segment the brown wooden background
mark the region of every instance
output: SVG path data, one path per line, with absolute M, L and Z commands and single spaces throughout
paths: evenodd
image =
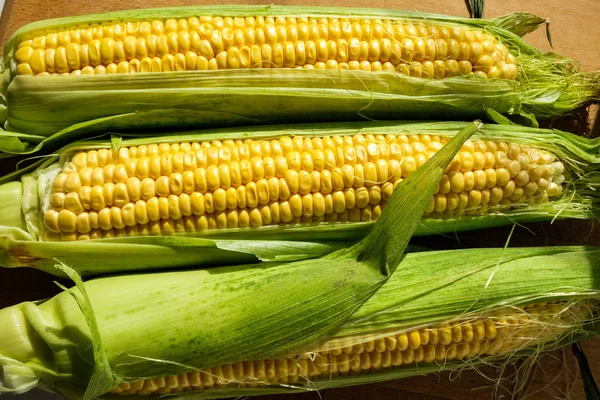
M 457 376 L 445 373 L 378 384 L 295 395 L 268 396 L 272 400 L 384 400 L 393 399 L 422 400 L 511 398 L 514 387 L 510 382 L 505 382 L 500 390 L 494 391 L 496 378 L 500 375 L 498 369 L 488 368 L 481 373 L 466 371 Z M 491 18 L 515 11 L 527 11 L 549 18 L 555 52 L 580 60 L 581 69 L 589 71 L 600 68 L 600 52 L 597 47 L 600 40 L 600 0 L 487 0 L 485 17 Z M 7 0 L 0 21 L 0 43 L 4 43 L 15 30 L 26 23 L 42 19 L 124 9 L 185 5 L 214 4 L 218 1 L 202 0 L 104 0 L 100 1 L 80 0 Z M 562 399 L 585 399 L 575 360 L 569 348 L 541 357 L 521 396 L 529 400 Z M 600 245 L 600 230 L 588 222 L 560 221 L 554 224 L 529 224 L 528 229 L 518 228 L 511 242 L 512 246 L 587 243 Z M 58 291 L 51 278 L 39 272 L 27 269 L 0 269 L 0 308 L 26 300 L 34 300 L 50 296 Z M 464 0 L 421 0 L 416 2 L 375 0 L 273 0 L 273 4 L 290 5 L 381 7 L 469 16 Z M 496 246 L 503 246 L 508 235 L 508 229 L 494 229 L 476 233 L 465 233 L 456 238 L 435 238 L 435 245 L 445 248 Z M 595 111 L 580 110 L 575 116 L 550 123 L 563 129 L 588 136 L 600 136 L 599 128 L 594 119 Z M 588 340 L 583 346 L 595 376 L 600 380 L 600 340 Z M 547 51 L 553 50 L 547 43 L 544 29 L 527 36 L 529 42 Z M 232 4 L 265 4 L 265 1 L 247 0 L 223 1 Z M 35 399 L 48 398 L 39 394 L 28 394 L 22 398 Z M 425 239 L 418 239 L 419 244 L 433 244 Z M 510 370 L 504 372 L 503 376 L 512 375 Z

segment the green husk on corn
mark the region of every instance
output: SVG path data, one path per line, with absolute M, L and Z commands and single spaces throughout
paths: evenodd
M 72 398 L 81 398 L 103 354 L 106 386 L 96 393 L 112 392 L 99 398 L 119 398 L 123 395 L 149 395 L 156 397 L 169 393 L 205 399 L 312 390 L 369 383 L 496 362 L 523 355 L 532 355 L 595 334 L 593 324 L 597 317 L 600 250 L 594 247 L 546 247 L 542 248 L 474 249 L 407 254 L 400 266 L 377 292 L 346 319 L 335 315 L 343 307 L 345 311 L 364 298 L 349 265 L 333 263 L 260 264 L 254 266 L 96 278 L 83 284 L 98 325 L 92 329 L 70 294 L 82 296 L 78 289 L 63 293 L 39 305 L 24 303 L 1 310 L 0 363 L 4 370 L 3 386 L 22 392 L 37 385 Z M 319 303 L 309 309 L 308 300 Z M 342 301 L 350 296 L 352 306 Z
M 5 45 L 3 88 L 7 131 L 0 138 L 0 149 L 8 154 L 30 153 L 42 149 L 53 151 L 45 140 L 77 124 L 97 119 L 109 129 L 147 129 L 151 128 L 238 125 L 330 120 L 333 114 L 338 120 L 446 117 L 456 119 L 483 117 L 489 108 L 503 114 L 525 114 L 545 118 L 565 114 L 599 96 L 598 73 L 578 73 L 575 61 L 542 52 L 520 39 L 545 21 L 528 13 L 516 13 L 490 20 L 472 19 L 391 10 L 273 6 L 189 7 L 124 11 L 35 22 L 18 30 Z
M 210 269 L 108 277 L 82 282 L 73 269 L 61 264 L 56 264 L 77 286 L 41 303 L 24 303 L 0 310 L 0 365 L 2 369 L 0 391 L 19 394 L 38 386 L 60 393 L 67 398 L 120 398 L 124 395 L 210 398 L 309 390 L 371 382 L 504 359 L 510 356 L 536 353 L 592 334 L 599 292 L 595 276 L 600 265 L 597 247 L 557 247 L 510 249 L 485 249 L 403 254 L 445 166 L 478 126 L 470 123 L 460 134 L 399 186 L 372 231 L 364 240 L 315 260 L 222 267 Z
M 0 265 L 36 267 L 56 274 L 55 257 L 75 267 L 84 275 L 97 275 L 117 271 L 270 261 L 295 260 L 318 257 L 347 242 L 362 239 L 380 216 L 396 187 L 444 145 L 465 123 L 332 123 L 198 131 L 146 137 L 114 137 L 110 140 L 84 141 L 65 147 L 31 173 L 0 187 L 4 206 L 0 216 Z M 560 218 L 593 218 L 597 213 L 598 163 L 599 141 L 586 139 L 562 132 L 514 126 L 484 125 L 461 149 L 441 177 L 415 234 L 427 235 Z M 103 263 L 86 264 L 89 254 L 103 254 Z
M 75 288 L 39 305 L 24 303 L 0 311 L 4 329 L 0 333 L 0 363 L 4 371 L 4 390 L 26 391 L 38 385 L 70 398 L 87 398 L 107 392 L 99 398 L 119 398 L 123 395 L 176 395 L 206 399 L 323 389 L 369 383 L 502 361 L 508 357 L 529 356 L 593 335 L 599 298 L 597 276 L 600 271 L 598 248 L 573 247 L 458 250 L 407 254 L 397 271 L 357 311 L 351 312 L 366 296 L 364 285 L 357 285 L 357 269 L 345 262 L 263 263 L 259 265 L 99 278 L 84 283 L 89 301 L 85 307 L 93 309 L 98 327 L 91 325 L 70 295 L 82 296 Z M 89 381 L 93 370 L 105 384 L 99 389 Z M 84 397 L 85 387 L 97 390 Z

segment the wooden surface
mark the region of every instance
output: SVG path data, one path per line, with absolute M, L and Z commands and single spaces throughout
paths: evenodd
M 515 389 L 513 382 L 503 382 L 501 387 L 496 384 L 499 373 L 497 369 L 489 368 L 479 372 L 445 373 L 378 384 L 295 395 L 260 397 L 265 400 L 376 400 L 399 399 L 421 400 L 510 398 Z M 578 59 L 583 70 L 594 70 L 600 68 L 600 53 L 597 48 L 600 37 L 600 2 L 596 0 L 487 0 L 485 16 L 489 18 L 506 14 L 513 11 L 527 11 L 549 18 L 555 52 Z M 130 0 L 125 2 L 118 0 L 91 1 L 87 0 L 8 0 L 0 21 L 0 42 L 4 43 L 17 28 L 29 22 L 49 18 L 125 9 L 167 6 L 212 4 L 206 0 Z M 574 358 L 568 348 L 542 357 L 538 362 L 529 381 L 518 381 L 524 386 L 520 397 L 533 400 L 556 399 L 585 399 Z M 518 227 L 511 242 L 513 246 L 586 243 L 600 245 L 600 230 L 587 222 L 563 222 L 528 225 L 527 229 Z M 0 308 L 26 300 L 34 300 L 50 296 L 58 291 L 51 278 L 39 272 L 26 269 L 5 270 L 0 268 Z M 383 7 L 468 16 L 466 5 L 462 0 L 423 0 L 416 2 L 387 2 L 383 0 L 360 1 L 356 0 L 291 0 L 270 2 L 283 5 L 301 4 L 305 5 Z M 494 229 L 476 233 L 465 233 L 456 238 L 434 238 L 435 245 L 443 248 L 504 246 L 509 229 Z M 599 136 L 598 127 L 585 110 L 573 118 L 552 122 L 552 126 L 588 136 Z M 600 377 L 600 340 L 590 340 L 583 344 L 595 376 Z M 529 42 L 547 51 L 551 50 L 546 40 L 545 33 L 543 29 L 528 36 Z M 225 1 L 234 4 L 265 4 L 255 0 Z M 419 239 L 417 243 L 432 246 L 432 239 Z M 27 399 L 47 398 L 37 394 L 28 394 Z M 513 371 L 509 368 L 501 376 L 510 376 Z

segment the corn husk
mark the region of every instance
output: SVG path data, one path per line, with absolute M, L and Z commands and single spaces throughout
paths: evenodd
M 377 290 L 366 282 L 379 280 L 376 275 L 362 274 L 349 263 L 302 263 L 220 268 L 208 270 L 131 275 L 94 279 L 38 305 L 23 303 L 0 311 L 0 320 L 5 328 L 0 333 L 0 363 L 4 370 L 3 390 L 26 391 L 38 385 L 47 390 L 57 391 L 67 398 L 89 398 L 111 390 L 120 382 L 174 374 L 245 360 L 277 358 L 304 351 L 326 340 L 395 331 L 475 316 L 485 312 L 509 310 L 516 305 L 544 301 L 568 300 L 574 302 L 600 298 L 596 276 L 600 271 L 600 249 L 574 246 L 512 249 L 478 249 L 407 254 L 394 274 Z M 173 396 L 204 399 L 313 390 L 376 382 L 464 367 L 466 363 L 458 361 L 439 364 L 408 365 L 355 376 L 339 376 L 297 384 L 248 388 L 235 385 Z M 533 348 L 521 348 L 513 357 L 533 354 L 593 335 L 594 309 L 590 309 L 587 318 L 565 328 L 567 332 L 546 343 L 533 342 Z M 501 357 L 473 359 L 473 366 L 498 361 Z M 104 395 L 99 398 L 113 398 L 117 395 Z M 101 376 L 101 386 L 93 376 Z
M 187 393 L 169 394 L 174 398 L 209 399 L 282 393 L 302 392 L 381 382 L 394 379 L 491 365 L 501 367 L 516 361 L 531 363 L 543 352 L 559 348 L 576 341 L 592 338 L 598 334 L 597 322 L 598 288 L 593 277 L 597 272 L 597 266 L 591 267 L 589 262 L 596 254 L 581 254 L 598 248 L 562 247 L 509 249 L 486 249 L 414 253 L 407 255 L 402 264 L 404 274 L 398 269 L 383 286 L 346 321 L 322 340 L 296 353 L 301 357 L 314 357 L 314 349 L 362 344 L 394 334 L 441 325 L 452 325 L 489 316 L 515 315 L 518 305 L 557 302 L 561 304 L 556 315 L 529 322 L 538 336 L 516 336 L 523 343 L 502 354 L 478 356 L 474 359 L 441 361 L 385 367 L 358 374 L 337 374 L 292 384 L 273 384 L 262 386 L 260 380 L 253 379 L 234 381 L 228 387 L 222 383 L 218 388 L 205 388 Z M 568 270 L 572 273 L 562 282 L 554 278 Z M 435 274 L 438 279 L 422 280 L 425 273 Z M 534 266 L 522 280 L 520 273 L 529 266 Z M 581 264 L 584 259 L 584 269 L 571 270 L 572 266 Z M 528 371 L 520 371 L 520 377 L 526 381 Z M 104 398 L 123 398 L 110 393 Z M 539 286 L 532 283 L 538 278 L 542 282 Z M 427 268 L 439 262 L 440 268 Z M 509 323 L 505 329 L 518 327 Z M 127 396 L 134 399 L 142 396 Z
M 459 18 L 440 15 L 391 10 L 271 6 L 211 6 L 125 11 L 36 22 L 19 29 L 6 44 L 4 54 L 3 95 L 5 103 L 5 131 L 0 138 L 0 151 L 13 154 L 33 151 L 35 144 L 76 124 L 95 119 L 116 117 L 118 121 L 103 121 L 133 130 L 170 126 L 185 128 L 200 126 L 208 127 L 308 121 L 329 121 L 334 114 L 338 120 L 428 118 L 443 116 L 450 119 L 465 119 L 484 116 L 487 108 L 503 114 L 532 114 L 538 117 L 549 118 L 564 114 L 597 97 L 600 89 L 597 73 L 587 74 L 579 73 L 575 62 L 553 54 L 546 54 L 524 42 L 520 36 L 530 32 L 543 23 L 544 19 L 525 13 L 516 13 L 489 20 Z M 409 77 L 389 72 L 374 73 L 359 71 L 310 71 L 286 69 L 270 69 L 197 71 L 124 75 L 40 77 L 15 76 L 13 54 L 19 42 L 37 32 L 82 24 L 119 20 L 134 21 L 158 18 L 185 18 L 199 15 L 216 15 L 225 16 L 248 15 L 346 17 L 370 17 L 438 22 L 450 26 L 462 26 L 482 29 L 498 37 L 517 58 L 520 71 L 516 81 L 478 79 L 472 76 L 432 80 Z
M 48 184 L 74 153 L 83 149 L 104 148 L 152 143 L 237 138 L 271 138 L 283 135 L 296 136 L 319 136 L 352 134 L 421 133 L 452 136 L 465 125 L 461 122 L 435 123 L 390 122 L 385 123 L 347 123 L 276 126 L 240 129 L 227 129 L 172 133 L 167 136 L 145 137 L 113 135 L 112 140 L 88 141 L 78 142 L 63 148 L 54 156 L 42 161 L 38 169 L 23 177 L 21 182 L 13 181 L 1 188 L 7 207 L 0 211 L 0 264 L 7 266 L 25 266 L 37 268 L 56 274 L 54 258 L 59 258 L 85 275 L 95 275 L 121 271 L 184 267 L 192 265 L 214 266 L 218 263 L 236 264 L 263 261 L 287 261 L 318 257 L 329 252 L 347 242 L 360 240 L 372 229 L 374 222 L 346 223 L 315 223 L 298 225 L 272 226 L 181 233 L 173 236 L 129 237 L 71 242 L 46 242 L 42 240 L 44 231 L 41 212 L 48 197 Z M 416 235 L 432 235 L 518 223 L 568 218 L 592 219 L 597 213 L 597 189 L 600 182 L 598 172 L 600 142 L 557 131 L 522 127 L 514 125 L 484 125 L 473 137 L 527 144 L 551 151 L 566 165 L 567 182 L 563 195 L 551 201 L 488 214 L 457 217 L 432 216 L 422 219 L 416 230 Z M 88 254 L 103 254 L 103 263 L 87 264 Z

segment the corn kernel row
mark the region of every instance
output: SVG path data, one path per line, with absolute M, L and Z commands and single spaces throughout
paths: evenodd
M 291 152 L 304 152 L 316 150 L 332 150 L 337 158 L 341 151 L 349 146 L 355 148 L 359 160 L 372 161 L 382 158 L 387 160 L 395 154 L 410 155 L 414 152 L 424 152 L 422 145 L 428 150 L 438 151 L 448 140 L 445 136 L 422 134 L 376 134 L 357 134 L 316 137 L 294 136 L 282 136 L 276 139 L 232 139 L 185 143 L 161 143 L 136 146 L 122 147 L 117 150 L 103 149 L 85 151 L 74 155 L 72 161 L 76 169 L 102 167 L 111 164 L 126 164 L 129 159 L 157 156 L 168 154 L 175 155 L 193 153 L 198 156 L 197 167 L 203 167 L 258 157 L 269 157 L 286 156 Z M 532 163 L 550 164 L 554 159 L 551 153 L 527 146 L 502 141 L 480 140 L 468 140 L 463 146 L 461 150 L 466 152 L 495 153 L 499 151 L 506 153 L 511 159 L 515 159 L 522 153 L 530 158 Z M 179 167 L 185 160 L 174 158 L 175 167 Z M 173 171 L 180 173 L 183 169 Z M 369 159 L 364 160 L 365 154 Z M 204 148 L 204 152 L 197 152 Z
M 173 172 L 170 156 L 136 159 L 130 160 L 127 165 L 116 164 L 93 168 L 85 167 L 78 171 L 68 167 L 53 180 L 52 193 L 64 196 L 89 188 L 113 198 L 113 191 L 133 200 L 184 193 L 191 194 L 195 191 L 203 193 L 221 188 L 226 189 L 235 188 L 255 182 L 262 182 L 265 187 L 274 188 L 279 192 L 279 186 L 294 193 L 303 194 L 320 191 L 325 193 L 352 187 L 372 186 L 407 177 L 435 153 L 429 151 L 415 156 L 402 157 L 401 161 L 394 159 L 352 164 L 347 163 L 338 168 L 334 162 L 325 161 L 321 158 L 314 160 L 308 152 L 287 158 L 280 156 L 275 159 L 268 157 L 264 159 L 256 157 L 250 160 L 235 161 L 217 166 L 195 167 L 192 163 L 182 172 Z M 538 182 L 545 189 L 556 179 L 562 175 L 562 165 L 559 161 L 548 165 L 527 164 L 498 155 L 487 160 L 479 153 L 461 152 L 443 176 L 440 186 L 442 193 L 463 191 L 465 187 L 481 189 L 486 187 L 505 186 L 513 179 L 516 185 L 522 187 L 531 182 Z
M 105 149 L 77 153 L 56 180 L 53 191 L 76 191 L 82 186 L 92 186 L 103 185 L 107 182 L 125 183 L 132 177 L 142 180 L 148 178 L 156 180 L 163 176 L 178 174 L 184 180 L 191 182 L 192 177 L 189 172 L 197 173 L 198 169 L 210 180 L 222 180 L 236 186 L 260 179 L 283 178 L 289 170 L 312 172 L 326 170 L 339 171 L 335 175 L 348 175 L 350 167 L 356 169 L 354 173 L 358 178 L 362 173 L 357 165 L 361 165 L 368 181 L 381 182 L 387 179 L 382 172 L 387 169 L 388 175 L 405 177 L 429 158 L 444 145 L 445 139 L 426 144 L 420 142 L 398 143 L 373 142 L 366 145 L 347 145 L 323 149 L 308 149 L 301 151 L 283 149 L 277 141 L 272 141 L 278 145 L 272 147 L 278 151 L 270 152 L 271 144 L 267 141 L 252 143 L 252 149 L 244 143 L 232 143 L 225 146 L 210 146 L 197 149 L 148 155 L 144 153 L 130 158 L 127 149 L 123 148 L 117 153 Z M 512 179 L 521 173 L 523 180 L 531 174 L 535 180 L 543 178 L 548 179 L 563 172 L 562 162 L 555 162 L 555 156 L 550 153 L 525 146 L 501 144 L 507 151 L 501 150 L 495 145 L 487 147 L 485 143 L 478 143 L 477 147 L 472 143 L 466 143 L 446 170 L 464 172 L 497 169 L 497 174 L 505 176 L 507 172 Z
M 437 151 L 448 141 L 445 137 L 426 135 L 350 135 L 319 138 L 293 137 L 282 137 L 277 140 L 234 140 L 170 144 L 166 143 L 127 147 L 115 151 L 106 149 L 92 150 L 76 154 L 72 160 L 74 169 L 103 167 L 113 164 L 124 164 L 131 175 L 135 165 L 127 163 L 135 159 L 149 158 L 171 154 L 173 156 L 166 161 L 172 164 L 172 172 L 179 172 L 237 161 L 271 157 L 300 158 L 310 157 L 340 167 L 346 163 L 351 164 L 393 159 L 399 160 L 405 156 L 423 154 Z M 548 165 L 555 161 L 555 156 L 546 151 L 513 143 L 478 140 L 466 142 L 462 147 L 461 152 L 473 153 L 473 160 L 484 163 L 487 169 L 495 166 L 495 159 L 504 159 L 516 160 L 527 166 L 531 164 Z M 277 164 L 283 164 L 281 158 Z M 166 159 L 160 159 L 163 164 Z
M 175 220 L 188 216 L 249 207 L 254 208 L 260 205 L 277 204 L 296 216 L 317 217 L 386 202 L 401 179 L 370 187 L 347 188 L 333 191 L 310 191 L 310 185 L 306 185 L 306 191 L 295 187 L 292 191 L 287 183 L 279 184 L 280 180 L 271 178 L 235 188 L 231 187 L 226 190 L 222 188 L 206 193 L 194 191 L 189 194 L 179 192 L 157 196 L 154 192 L 145 192 L 144 199 L 140 199 L 140 189 L 132 194 L 123 183 L 81 188 L 80 193 L 55 193 L 50 196 L 50 209 L 45 214 L 46 227 L 53 232 L 74 232 L 87 233 L 89 228 L 74 228 L 78 226 L 89 227 L 88 219 L 99 221 L 96 225 L 106 230 L 123 224 L 130 226 L 171 218 Z M 451 178 L 443 180 L 425 214 L 441 214 L 447 211 L 463 211 L 476 210 L 482 206 L 496 207 L 501 204 L 505 209 L 529 196 L 536 196 L 536 202 L 548 201 L 549 196 L 559 194 L 562 187 L 553 182 L 544 188 L 540 183 L 548 181 L 528 182 L 524 187 L 516 186 L 515 181 L 510 181 L 504 186 L 468 186 L 465 191 L 464 176 L 460 173 L 455 173 L 462 178 L 457 179 L 450 173 Z M 459 180 L 461 186 L 450 183 Z M 290 222 L 284 217 L 281 221 L 285 223 Z
M 85 211 L 77 215 L 66 210 L 47 212 L 45 216 L 45 224 L 48 230 L 46 240 L 66 241 L 131 236 L 164 235 L 187 232 L 197 232 L 216 229 L 259 227 L 264 225 L 283 224 L 350 222 L 366 222 L 378 219 L 385 205 L 385 200 L 378 204 L 344 209 L 340 212 L 335 211 L 350 205 L 346 197 L 337 197 L 338 203 L 334 205 L 332 196 L 325 197 L 325 207 L 313 199 L 321 196 L 308 194 L 303 196 L 293 195 L 289 201 L 275 202 L 247 209 L 243 208 L 216 210 L 215 203 L 211 200 L 203 205 L 196 215 L 171 197 L 162 202 L 158 202 L 158 209 L 149 212 L 148 204 L 142 200 L 121 208 L 116 207 L 104 208 L 101 212 Z M 524 195 L 521 190 L 511 196 L 499 199 L 494 197 L 498 193 L 485 189 L 462 193 L 436 194 L 425 210 L 426 215 L 450 216 L 473 215 L 483 215 L 490 212 L 506 211 L 513 207 L 520 207 L 549 201 L 547 193 L 532 195 Z M 375 190 L 376 196 L 382 196 Z
M 72 230 L 71 226 L 74 222 L 76 231 L 59 233 L 48 230 L 45 235 L 45 241 L 70 241 L 122 237 L 129 236 L 150 236 L 167 235 L 186 232 L 200 232 L 209 230 L 256 227 L 273 224 L 285 224 L 289 225 L 314 223 L 353 222 L 368 222 L 379 218 L 383 208 L 381 204 L 346 210 L 339 213 L 334 212 L 320 216 L 298 216 L 298 209 L 292 210 L 291 205 L 286 202 L 282 204 L 273 203 L 252 208 L 218 211 L 197 216 L 185 216 L 176 220 L 170 219 L 162 219 L 158 221 L 150 221 L 146 224 L 128 226 L 124 223 L 125 218 L 115 210 L 111 209 L 112 213 L 107 223 L 123 227 L 117 228 L 104 229 L 100 228 L 100 222 L 98 213 L 92 212 L 79 214 L 75 220 L 68 220 L 68 229 Z
M 43 32 L 39 31 L 30 33 L 28 39 L 23 42 L 21 46 L 31 46 L 38 48 L 65 46 L 71 43 L 84 44 L 96 39 L 112 38 L 120 42 L 129 36 L 145 38 L 151 35 L 163 35 L 186 32 L 197 32 L 204 38 L 210 37 L 212 32 L 227 29 L 234 31 L 240 29 L 244 31 L 244 35 L 251 35 L 249 29 L 262 29 L 269 32 L 269 37 L 288 37 L 300 40 L 314 40 L 319 39 L 332 40 L 356 38 L 362 40 L 381 39 L 385 37 L 393 37 L 399 41 L 406 37 L 413 38 L 455 39 L 460 42 L 481 42 L 485 40 L 495 40 L 479 30 L 474 30 L 458 26 L 444 25 L 396 20 L 371 18 L 362 18 L 282 17 L 220 17 L 202 16 L 185 19 L 174 19 L 124 22 L 120 21 L 79 25 L 68 29 L 50 29 Z
M 40 62 L 35 70 L 27 63 L 18 64 L 17 69 L 17 75 L 35 75 L 39 76 L 54 75 L 90 75 L 161 72 L 203 70 L 213 70 L 238 68 L 248 68 L 267 67 L 279 68 L 283 67 L 278 59 L 265 61 L 257 57 L 235 59 L 222 51 L 217 58 L 207 59 L 189 51 L 184 55 L 167 55 L 161 58 L 157 57 L 137 59 L 93 67 L 88 65 L 80 69 L 75 69 L 70 72 L 33 72 L 44 67 Z M 488 67 L 485 63 L 480 63 L 474 68 L 470 61 L 441 60 L 418 62 L 402 62 L 395 66 L 392 62 L 366 61 L 353 60 L 346 62 L 339 62 L 335 60 L 328 60 L 324 62 L 318 61 L 313 64 L 296 65 L 290 68 L 310 70 L 329 70 L 380 71 L 395 72 L 408 76 L 431 79 L 440 79 L 462 75 L 474 75 L 484 78 L 514 79 L 518 72 L 517 67 L 513 64 L 502 64 L 501 70 L 495 66 Z M 57 71 L 62 69 L 56 65 L 65 65 L 63 60 L 54 60 L 56 66 L 52 67 L 51 61 L 46 61 L 46 68 Z

